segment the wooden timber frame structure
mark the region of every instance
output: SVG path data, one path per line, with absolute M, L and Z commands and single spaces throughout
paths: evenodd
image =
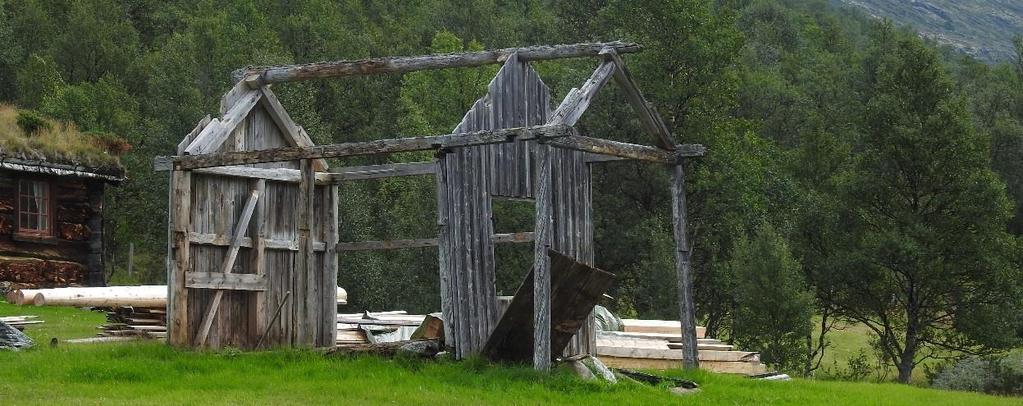
M 646 101 L 620 55 L 640 51 L 638 44 L 614 42 L 518 48 L 453 54 L 381 58 L 240 69 L 233 74 L 236 84 L 222 99 L 221 119 L 206 117 L 181 143 L 175 156 L 155 158 L 155 169 L 172 172 L 169 199 L 169 343 L 176 346 L 253 348 L 263 334 L 267 346 L 333 346 L 335 330 L 334 288 L 340 251 L 438 247 L 440 288 L 446 343 L 458 359 L 479 353 L 500 317 L 495 287 L 495 243 L 534 242 L 534 368 L 545 371 L 559 354 L 551 354 L 551 277 L 550 248 L 591 266 L 594 261 L 590 164 L 627 159 L 661 164 L 672 173 L 673 218 L 685 368 L 698 366 L 687 231 L 683 161 L 705 154 L 703 146 L 677 143 L 656 110 Z M 485 65 L 502 64 L 486 95 L 479 99 L 450 134 L 314 146 L 303 128 L 294 123 L 269 88 L 274 83 Z M 439 233 L 436 239 L 352 242 L 339 242 L 338 184 L 354 180 L 433 174 L 437 187 Z M 600 89 L 612 81 L 618 85 L 657 146 L 640 145 L 583 136 L 574 127 Z M 600 64 L 581 87 L 571 89 L 557 106 L 551 105 L 551 92 L 529 62 L 580 57 L 596 58 Z M 494 234 L 491 211 L 493 198 L 531 199 L 535 205 L 535 229 L 524 233 Z M 434 161 L 330 169 L 323 159 L 424 150 L 437 151 Z M 565 355 L 595 353 L 593 314 L 565 350 Z

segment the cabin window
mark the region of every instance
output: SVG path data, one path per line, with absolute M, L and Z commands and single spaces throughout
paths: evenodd
M 36 236 L 49 236 L 52 224 L 52 219 L 50 205 L 50 186 L 48 182 L 38 180 L 24 179 L 19 181 L 18 192 L 18 233 Z

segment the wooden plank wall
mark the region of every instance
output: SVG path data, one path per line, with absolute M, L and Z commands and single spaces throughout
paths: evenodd
M 263 346 L 333 346 L 335 337 L 337 261 L 325 258 L 324 249 L 316 250 L 312 258 L 315 272 L 307 273 L 305 269 L 296 269 L 297 262 L 299 229 L 297 212 L 300 184 L 268 180 L 246 235 L 254 242 L 241 248 L 232 272 L 238 274 L 266 274 L 269 289 L 264 293 L 241 291 L 226 291 L 207 338 L 207 346 L 211 348 L 230 346 L 241 348 L 253 348 L 287 292 L 292 292 L 277 321 L 270 327 Z M 189 228 L 190 233 L 230 237 L 251 191 L 251 179 L 240 177 L 192 173 Z M 224 144 L 219 151 L 256 150 L 287 146 L 287 140 L 261 103 L 243 120 Z M 333 246 L 337 240 L 336 186 L 322 185 L 315 188 L 310 236 L 314 246 L 330 246 L 329 253 L 334 254 Z M 189 245 L 190 272 L 221 272 L 228 247 L 221 243 L 192 241 Z M 193 342 L 215 291 L 207 289 L 190 289 L 186 297 L 188 342 L 176 344 L 197 345 Z M 299 162 L 280 162 L 253 166 L 268 168 L 299 168 Z M 265 246 L 267 241 L 293 241 L 289 246 Z M 254 247 L 264 247 L 260 256 Z M 181 287 L 175 286 L 172 295 Z
M 441 227 L 440 250 L 442 306 L 454 345 L 455 356 L 462 358 L 480 351 L 500 316 L 496 295 L 492 213 L 492 197 L 533 198 L 536 161 L 534 161 L 536 146 L 530 141 L 454 149 L 440 156 L 438 163 L 438 221 Z M 550 113 L 550 91 L 533 68 L 512 55 L 488 86 L 488 94 L 476 102 L 453 132 L 487 130 L 546 124 Z M 554 206 L 553 248 L 589 265 L 593 265 L 592 220 L 590 202 L 590 171 L 582 153 L 554 148 L 552 155 L 552 190 Z M 591 353 L 595 350 L 592 316 L 586 328 L 569 347 L 568 354 Z

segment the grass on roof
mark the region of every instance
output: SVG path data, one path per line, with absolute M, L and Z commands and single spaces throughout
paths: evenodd
M 87 166 L 91 168 L 120 169 L 121 165 L 117 156 L 109 152 L 107 139 L 95 134 L 81 132 L 74 124 L 45 118 L 44 121 L 49 124 L 48 128 L 43 128 L 31 134 L 27 134 L 17 123 L 20 110 L 8 104 L 0 104 L 0 157 L 45 161 L 56 163 Z

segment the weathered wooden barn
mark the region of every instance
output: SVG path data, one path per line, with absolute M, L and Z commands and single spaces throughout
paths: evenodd
M 6 126 L 8 133 L 0 135 L 5 146 L 20 145 L 19 149 L 0 147 L 0 282 L 10 289 L 79 285 L 100 286 L 105 283 L 103 268 L 103 195 L 107 185 L 120 183 L 124 178 L 124 172 L 116 158 L 110 157 L 95 165 L 84 164 L 72 154 L 57 147 L 33 148 L 32 135 L 23 133 L 11 126 Z M 0 115 L 4 121 L 18 113 L 12 108 L 4 107 Z M 84 142 L 91 142 L 88 135 L 75 133 L 69 136 L 82 137 Z
M 552 336 L 576 334 L 565 354 L 595 353 L 592 317 L 582 325 L 551 325 L 551 257 L 571 267 L 565 260 L 592 265 L 594 261 L 590 165 L 629 158 L 662 165 L 672 173 L 680 305 L 687 366 L 696 365 L 696 336 L 688 263 L 683 166 L 684 159 L 703 155 L 703 146 L 677 143 L 656 111 L 647 103 L 619 54 L 640 51 L 637 44 L 615 42 L 519 48 L 454 54 L 383 58 L 242 69 L 236 72 L 236 85 L 223 97 L 220 119 L 205 118 L 181 143 L 175 156 L 157 158 L 155 168 L 170 171 L 169 342 L 174 346 L 333 346 L 335 327 L 334 288 L 339 270 L 337 258 L 343 251 L 438 246 L 441 299 L 446 341 L 459 359 L 483 351 L 501 317 L 495 287 L 495 243 L 533 241 L 535 254 L 532 276 L 532 346 L 534 367 L 545 370 L 563 347 L 551 348 Z M 315 146 L 279 103 L 269 87 L 275 83 L 423 70 L 478 66 L 503 64 L 484 96 L 478 100 L 451 134 Z M 436 177 L 439 233 L 436 239 L 339 243 L 338 183 L 363 179 L 424 175 Z M 602 87 L 612 81 L 619 85 L 657 147 L 581 136 L 574 126 Z M 556 105 L 551 103 L 551 91 L 532 67 L 531 61 L 589 57 L 600 61 L 590 78 Z M 501 198 L 528 199 L 536 204 L 536 228 L 512 234 L 495 234 L 492 219 L 492 201 Z M 436 150 L 434 161 L 329 169 L 324 158 Z

